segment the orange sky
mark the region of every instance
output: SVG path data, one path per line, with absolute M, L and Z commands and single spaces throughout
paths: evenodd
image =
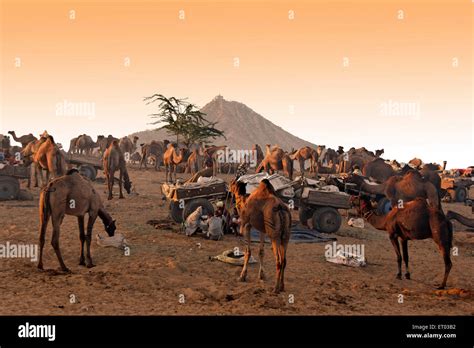
M 148 114 L 154 110 L 143 103 L 142 98 L 157 92 L 170 96 L 184 97 L 201 106 L 220 93 L 225 99 L 243 102 L 267 118 L 298 136 L 317 144 L 386 148 L 386 157 L 405 161 L 415 156 L 431 161 L 448 160 L 448 167 L 474 165 L 474 120 L 472 110 L 472 20 L 474 4 L 468 0 L 427 0 L 393 1 L 389 0 L 317 1 L 43 1 L 1 0 L 1 100 L 0 133 L 15 129 L 20 133 L 39 132 L 46 129 L 64 144 L 79 133 L 123 135 L 150 127 Z M 56 114 L 56 105 L 65 101 L 95 103 L 95 116 L 90 118 L 79 115 L 68 117 Z M 413 103 L 421 112 L 417 115 L 384 114 L 382 105 L 390 103 Z M 404 20 L 397 19 L 399 9 L 404 11 Z M 70 10 L 75 10 L 76 19 L 69 19 Z M 15 67 L 15 58 L 21 58 L 21 67 Z M 125 57 L 130 57 L 130 66 L 124 66 Z M 234 58 L 239 58 L 240 66 L 234 67 Z M 184 10 L 185 20 L 179 18 L 180 10 Z M 289 10 L 294 10 L 294 19 L 289 19 Z M 348 58 L 349 66 L 343 67 L 344 57 Z

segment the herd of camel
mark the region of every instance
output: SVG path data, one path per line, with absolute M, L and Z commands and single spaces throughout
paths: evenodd
M 294 172 L 294 162 L 298 162 L 300 174 L 305 175 L 305 162 L 310 161 L 309 172 L 314 174 L 343 173 L 343 184 L 353 184 L 362 192 L 385 195 L 391 202 L 392 208 L 386 215 L 377 215 L 374 205 L 367 196 L 359 195 L 357 212 L 376 229 L 387 231 L 397 257 L 398 269 L 397 278 L 402 278 L 402 259 L 405 264 L 405 277 L 410 280 L 408 248 L 408 241 L 432 238 L 437 245 L 444 259 L 445 269 L 443 280 L 439 288 L 444 288 L 452 265 L 450 257 L 453 235 L 452 218 L 474 229 L 474 220 L 451 211 L 445 214 L 441 205 L 441 179 L 438 173 L 445 167 L 435 164 L 424 164 L 417 157 L 404 166 L 395 161 L 387 161 L 381 158 L 383 150 L 372 152 L 362 148 L 345 151 L 341 146 L 337 151 L 320 145 L 315 148 L 307 146 L 288 152 L 277 146 L 267 145 L 265 154 L 257 143 L 252 149 L 256 155 L 257 161 L 255 171 L 272 173 L 280 171 L 292 180 Z M 46 171 L 47 177 L 40 196 L 40 243 L 41 251 L 38 267 L 42 268 L 42 252 L 48 220 L 52 219 L 53 231 L 52 244 L 62 269 L 68 271 L 62 259 L 59 247 L 59 228 L 65 214 L 77 216 L 80 232 L 81 248 L 80 265 L 93 266 L 90 251 L 92 228 L 97 217 L 102 220 L 107 233 L 112 237 L 116 228 L 115 222 L 104 207 L 99 196 L 89 181 L 81 176 L 77 170 L 68 167 L 63 150 L 46 131 L 37 138 L 31 134 L 19 137 L 13 132 L 9 132 L 15 141 L 21 143 L 20 151 L 25 165 L 31 165 L 36 176 L 42 177 L 42 170 Z M 176 181 L 176 171 L 190 172 L 195 177 L 237 172 L 236 167 L 246 163 L 224 164 L 219 162 L 217 156 L 219 150 L 223 150 L 227 146 L 205 146 L 201 144 L 185 147 L 166 141 L 153 141 L 147 144 L 138 144 L 139 137 L 117 139 L 112 136 L 98 136 L 96 141 L 85 134 L 71 140 L 69 152 L 101 156 L 108 189 L 108 199 L 112 199 L 112 193 L 116 172 L 119 173 L 119 197 L 123 199 L 122 186 L 130 194 L 131 182 L 127 170 L 127 162 L 139 162 L 141 167 L 151 160 L 157 170 L 164 164 L 167 181 Z M 245 185 L 238 180 L 238 173 L 229 185 L 240 217 L 240 230 L 247 243 L 240 280 L 245 281 L 250 254 L 250 229 L 253 227 L 261 232 L 259 277 L 263 279 L 263 246 L 264 234 L 271 238 L 277 271 L 274 292 L 283 291 L 287 248 L 291 232 L 291 214 L 288 208 L 276 194 L 268 180 L 263 180 L 252 194 L 246 195 Z M 75 204 L 73 208 L 65 204 L 67 197 L 75 197 Z M 3 152 L 7 147 L 5 141 L 8 137 L 0 137 Z M 89 217 L 86 232 L 84 228 L 86 213 Z M 341 181 L 334 181 L 335 185 L 341 186 Z M 84 242 L 86 246 L 86 256 L 84 256 Z M 11 152 L 16 150 L 8 144 Z

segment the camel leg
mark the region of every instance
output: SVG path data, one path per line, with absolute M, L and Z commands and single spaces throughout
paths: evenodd
M 119 171 L 119 199 L 123 199 L 124 198 L 122 189 L 123 183 L 123 172 L 121 168 Z
M 165 181 L 168 182 L 169 182 L 168 179 L 168 174 L 169 168 L 168 164 L 165 164 Z
M 409 240 L 405 239 L 401 241 L 403 242 L 402 243 L 403 259 L 405 263 L 406 270 L 405 277 L 406 279 L 410 279 L 409 265 L 408 246 L 408 241 Z
M 244 256 L 244 263 L 239 279 L 240 281 L 245 282 L 246 280 L 248 264 L 251 255 L 250 240 L 250 233 L 251 225 L 249 224 L 245 224 L 245 226 L 241 225 L 241 233 L 244 237 L 246 242 L 246 248 Z
M 113 193 L 114 177 L 114 173 L 109 173 L 108 177 L 107 175 L 108 189 L 108 200 L 112 200 L 113 198 Z
M 79 265 L 85 266 L 84 249 L 85 236 L 84 225 L 84 216 L 79 216 L 78 218 L 77 216 L 79 229 L 80 234 L 81 250 L 80 260 L 79 261 Z
M 92 261 L 90 250 L 92 234 L 93 226 L 97 217 L 97 215 L 93 215 L 89 214 L 89 217 L 87 227 L 87 232 L 85 237 L 86 241 L 86 264 L 87 268 L 91 268 L 95 266 L 94 265 Z
M 68 268 L 66 266 L 64 262 L 61 254 L 59 242 L 60 232 L 60 226 L 62 221 L 62 217 L 60 216 L 53 216 L 52 218 L 53 232 L 51 243 L 52 246 L 56 254 L 62 271 L 66 272 L 70 272 Z
M 280 241 L 273 239 L 272 242 L 272 248 L 275 259 L 276 267 L 276 279 L 275 286 L 273 292 L 275 293 L 279 293 L 280 291 L 281 270 L 282 266 L 282 261 L 281 263 L 279 248 L 280 250 Z
M 264 233 L 260 233 L 260 237 L 259 256 L 259 278 L 260 280 L 264 280 L 265 278 L 263 265 L 264 255 L 264 247 L 265 235 Z
M 280 291 L 284 291 L 284 273 L 286 266 L 286 252 L 288 244 L 288 241 L 282 241 L 282 243 L 280 246 L 279 253 L 280 251 L 281 269 L 280 278 L 279 289 Z
M 445 271 L 443 280 L 442 284 L 437 288 L 439 289 L 444 289 L 446 286 L 448 276 L 452 267 L 452 263 L 450 257 L 450 248 L 445 245 L 440 245 L 440 249 L 443 256 L 445 267 Z
M 42 259 L 43 255 L 43 250 L 45 242 L 45 236 L 50 216 L 50 214 L 48 213 L 40 217 L 40 232 L 39 241 L 40 251 L 38 265 L 37 264 L 38 269 L 43 269 L 43 263 Z
M 402 274 L 401 276 L 402 270 L 401 271 L 402 265 L 402 258 L 398 238 L 395 234 L 391 234 L 390 237 L 391 242 L 397 255 L 398 271 L 397 275 L 397 279 L 402 279 Z

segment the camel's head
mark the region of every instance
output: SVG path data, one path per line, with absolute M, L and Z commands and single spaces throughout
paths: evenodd
M 376 157 L 380 157 L 383 153 L 384 155 L 384 149 L 378 149 L 380 150 L 376 150 L 375 155 Z
M 108 225 L 105 225 L 105 229 L 109 237 L 113 237 L 116 230 L 116 223 L 115 225 L 116 220 L 112 220 Z
M 128 180 L 125 180 L 123 185 L 127 193 L 130 194 L 131 192 L 132 182 Z

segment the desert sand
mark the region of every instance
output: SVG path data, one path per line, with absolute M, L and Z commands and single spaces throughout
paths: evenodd
M 244 246 L 239 237 L 227 235 L 220 241 L 211 241 L 178 233 L 180 226 L 175 224 L 174 230 L 159 230 L 145 223 L 151 219 L 165 219 L 168 215 L 168 205 L 161 197 L 160 184 L 164 179 L 164 173 L 152 170 L 142 171 L 130 169 L 130 175 L 137 193 L 119 201 L 116 187 L 113 201 L 106 201 L 105 184 L 100 180 L 93 184 L 101 194 L 108 210 L 117 221 L 117 231 L 125 235 L 130 245 L 130 255 L 126 256 L 120 249 L 99 247 L 95 241 L 97 232 L 104 233 L 102 223 L 98 220 L 93 231 L 92 257 L 96 267 L 89 269 L 78 265 L 80 247 L 77 220 L 68 215 L 62 224 L 60 244 L 65 262 L 73 273 L 67 274 L 58 273 L 58 261 L 50 244 L 51 224 L 48 230 L 44 261 L 45 271 L 38 271 L 35 263 L 27 259 L 13 258 L 0 258 L 0 315 L 262 315 L 474 315 L 474 299 L 472 293 L 474 286 L 474 233 L 455 223 L 454 246 L 458 248 L 458 256 L 452 256 L 453 266 L 446 291 L 436 290 L 444 271 L 442 258 L 433 240 L 409 242 L 412 280 L 396 280 L 395 275 L 397 270 L 395 254 L 385 231 L 378 231 L 367 225 L 362 229 L 350 227 L 345 223 L 335 235 L 339 244 L 365 244 L 367 267 L 355 268 L 329 263 L 324 258 L 325 243 L 311 244 L 289 244 L 286 274 L 286 292 L 276 295 L 272 293 L 274 271 L 275 267 L 270 245 L 266 245 L 265 264 L 267 279 L 263 281 L 258 280 L 258 264 L 251 265 L 246 283 L 238 282 L 240 267 L 208 259 L 227 249 Z M 39 188 L 34 188 L 34 201 L 12 201 L 0 203 L 0 243 L 38 243 L 38 204 Z M 444 205 L 444 210 L 451 209 L 470 217 L 470 208 L 458 203 Z M 254 256 L 257 256 L 257 244 L 253 244 Z

